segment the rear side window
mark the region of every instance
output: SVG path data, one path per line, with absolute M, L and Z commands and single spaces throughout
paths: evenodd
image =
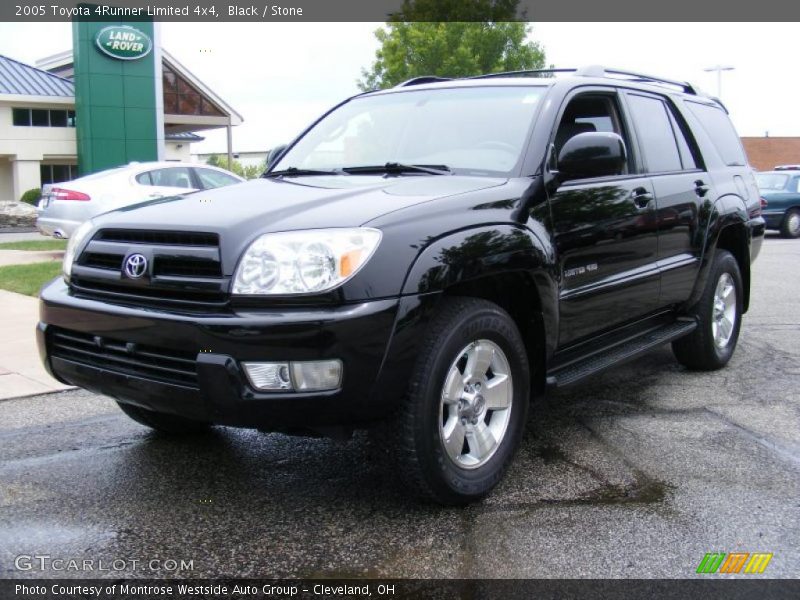
M 652 173 L 661 172 L 680 171 L 682 167 L 679 149 L 674 134 L 667 107 L 663 101 L 653 97 L 630 94 L 628 100 L 646 163 L 648 171 Z
M 702 104 L 691 101 L 685 101 L 686 105 L 698 119 L 720 155 L 724 163 L 729 166 L 745 166 L 747 162 L 740 139 L 727 115 L 719 106 Z
M 147 185 L 173 187 L 192 189 L 191 177 L 189 169 L 185 167 L 177 167 L 175 168 L 167 168 L 154 170 L 141 174 L 137 177 L 137 181 L 142 184 Z

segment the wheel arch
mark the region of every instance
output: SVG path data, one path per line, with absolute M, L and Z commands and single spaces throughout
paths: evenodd
M 441 297 L 474 297 L 493 302 L 509 313 L 523 336 L 531 370 L 533 390 L 537 395 L 543 391 L 546 360 L 555 351 L 558 318 L 557 289 L 552 276 L 552 254 L 534 233 L 522 226 L 505 224 L 477 228 L 455 232 L 432 243 L 420 254 L 411 269 L 404 285 L 404 294 L 424 294 L 435 292 Z

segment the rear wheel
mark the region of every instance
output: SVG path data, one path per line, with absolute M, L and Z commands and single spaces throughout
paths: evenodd
M 210 428 L 210 424 L 203 422 L 184 418 L 179 416 L 156 412 L 126 403 L 118 402 L 117 403 L 121 410 L 130 418 L 139 423 L 162 433 L 177 435 L 198 433 L 206 431 Z
M 672 343 L 673 352 L 679 362 L 688 368 L 696 370 L 714 370 L 725 366 L 732 356 L 738 340 L 743 306 L 742 280 L 738 264 L 735 259 L 728 251 L 717 251 L 711 267 L 704 292 L 691 313 L 697 320 L 698 326 L 691 334 Z
M 800 210 L 794 208 L 787 211 L 781 224 L 780 232 L 783 238 L 796 238 L 800 237 Z
M 401 473 L 407 483 L 418 495 L 445 504 L 464 504 L 481 498 L 498 483 L 521 441 L 529 400 L 529 369 L 523 341 L 512 319 L 497 305 L 483 300 L 460 298 L 447 300 L 435 319 L 423 344 L 416 368 L 411 379 L 406 402 L 392 427 L 396 434 Z

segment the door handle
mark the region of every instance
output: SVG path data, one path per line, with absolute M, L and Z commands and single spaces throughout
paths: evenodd
M 633 189 L 631 193 L 631 198 L 633 202 L 638 208 L 643 209 L 647 207 L 650 202 L 653 198 L 652 194 L 649 193 L 647 189 L 643 187 Z
M 152 199 L 158 198 L 162 198 L 164 195 L 160 193 L 152 193 L 147 196 L 150 198 L 154 198 Z
M 705 185 L 704 181 L 699 179 L 695 181 L 695 191 L 698 196 L 702 198 L 707 194 L 709 190 L 709 186 Z

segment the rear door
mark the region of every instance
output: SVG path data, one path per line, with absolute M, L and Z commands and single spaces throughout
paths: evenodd
M 556 156 L 565 142 L 575 134 L 593 131 L 609 131 L 621 135 L 628 150 L 627 166 L 618 175 L 565 181 L 550 199 L 554 241 L 559 256 L 560 302 L 559 345 L 563 347 L 654 312 L 658 299 L 657 238 L 652 184 L 649 177 L 641 172 L 636 149 L 633 145 L 629 124 L 622 111 L 619 95 L 615 89 L 596 88 L 591 91 L 575 93 L 568 99 L 552 138 Z
M 625 98 L 636 132 L 643 165 L 652 183 L 655 196 L 655 226 L 658 232 L 657 262 L 660 273 L 659 307 L 666 307 L 684 301 L 690 296 L 700 264 L 703 235 L 696 230 L 702 205 L 713 198 L 712 181 L 702 164 L 702 158 L 685 122 L 668 97 L 637 91 L 627 91 Z

